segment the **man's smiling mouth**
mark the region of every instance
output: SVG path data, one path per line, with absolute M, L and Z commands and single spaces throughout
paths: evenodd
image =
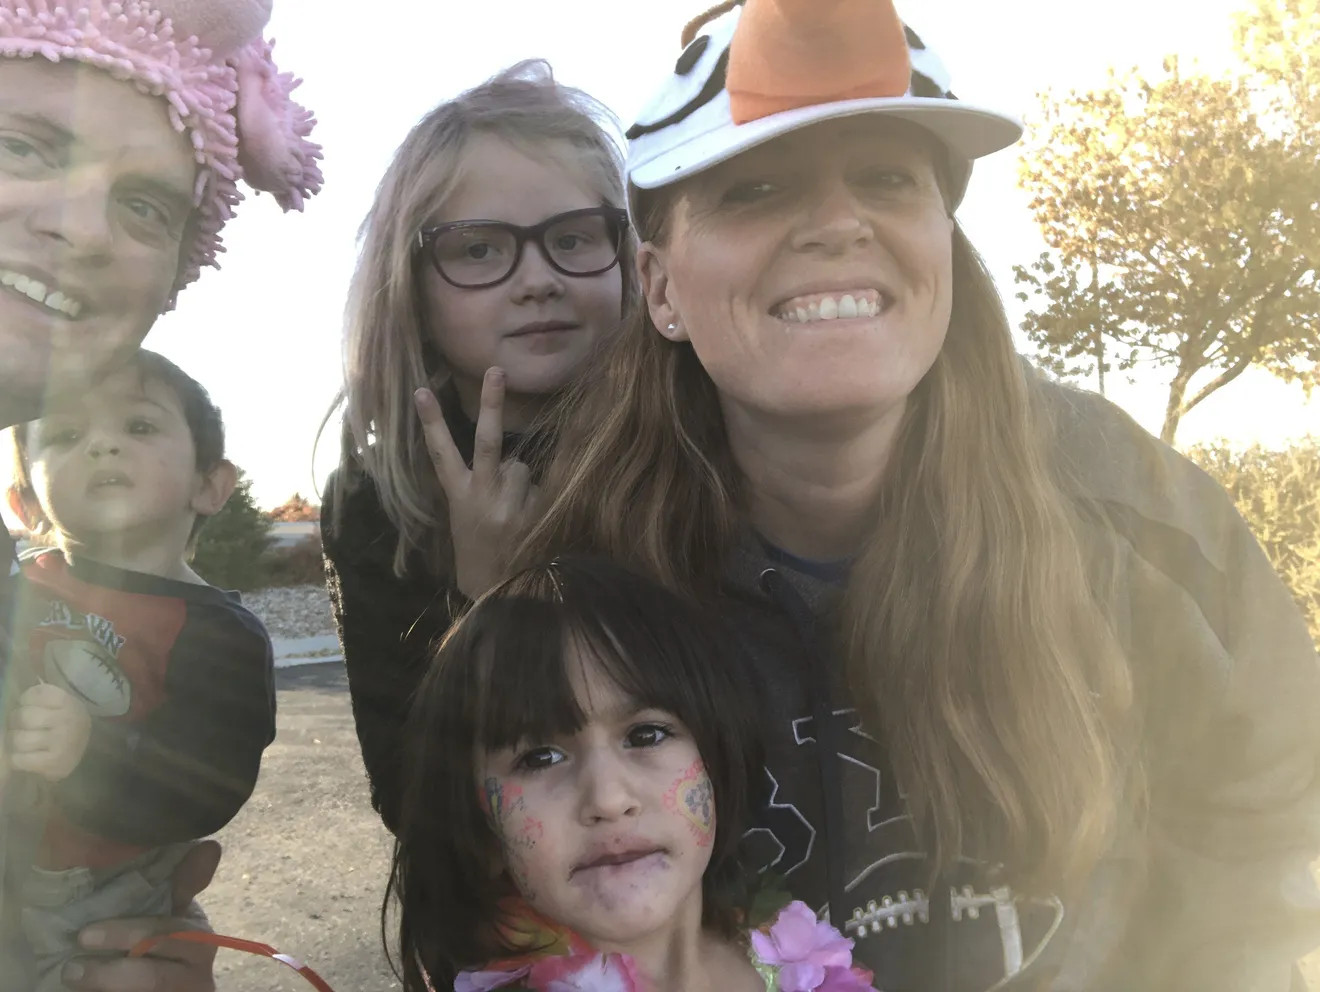
M 53 289 L 40 280 L 9 269 L 0 268 L 0 285 L 71 320 L 78 320 L 85 306 L 81 301 L 59 289 Z

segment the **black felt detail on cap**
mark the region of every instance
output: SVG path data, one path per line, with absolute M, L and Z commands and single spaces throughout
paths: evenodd
M 947 93 L 936 83 L 920 72 L 913 71 L 911 75 L 911 93 L 914 97 L 937 98 L 951 98 L 951 94 Z
M 722 54 L 705 85 L 695 98 L 666 118 L 650 125 L 634 124 L 626 133 L 625 137 L 629 140 L 633 140 L 642 135 L 655 132 L 684 120 L 696 110 L 713 100 L 725 86 L 729 56 L 727 48 Z
M 909 48 L 913 50 L 925 50 L 926 46 L 919 36 L 909 27 L 904 24 L 904 31 Z
M 684 76 L 691 72 L 707 49 L 711 40 L 709 35 L 701 35 L 685 48 L 678 59 L 674 70 L 677 75 Z

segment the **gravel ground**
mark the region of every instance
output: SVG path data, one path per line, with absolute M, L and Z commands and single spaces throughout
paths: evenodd
M 369 804 L 366 781 L 352 722 L 343 665 L 337 663 L 277 671 L 278 735 L 265 754 L 261 776 L 252 800 L 218 836 L 225 850 L 216 879 L 200 899 L 217 931 L 264 942 L 311 965 L 337 992 L 367 992 L 400 988 L 384 961 L 380 946 L 379 910 L 389 863 L 389 838 Z M 232 951 L 222 951 L 216 965 L 219 992 L 303 992 L 310 988 L 299 975 L 271 961 Z
M 328 595 L 323 585 L 317 584 L 283 588 L 265 589 L 242 594 L 243 605 L 253 612 L 266 626 L 272 638 L 301 638 L 335 633 Z

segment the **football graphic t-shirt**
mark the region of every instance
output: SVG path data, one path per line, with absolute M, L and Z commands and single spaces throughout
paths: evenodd
M 121 863 L 154 846 L 199 838 L 219 829 L 237 812 L 254 786 L 262 752 L 274 735 L 273 663 L 269 638 L 259 620 L 240 605 L 237 596 L 209 586 L 172 580 L 77 559 L 49 549 L 24 559 L 15 591 L 12 654 L 6 675 L 6 706 L 30 686 L 43 683 L 59 686 L 85 705 L 93 718 L 92 736 L 82 760 L 71 775 L 47 789 L 37 815 L 43 818 L 38 862 L 43 868 L 105 867 Z

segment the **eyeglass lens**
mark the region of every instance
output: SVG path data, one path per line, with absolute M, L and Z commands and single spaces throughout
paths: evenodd
M 460 227 L 440 232 L 436 237 L 432 249 L 435 260 L 449 279 L 459 284 L 472 285 L 498 281 L 508 274 L 517 262 L 517 235 L 509 228 L 496 224 Z M 583 215 L 564 219 L 547 228 L 540 240 L 544 252 L 554 265 L 569 273 L 590 274 L 609 268 L 615 261 L 618 251 L 618 228 L 610 219 L 597 215 Z

